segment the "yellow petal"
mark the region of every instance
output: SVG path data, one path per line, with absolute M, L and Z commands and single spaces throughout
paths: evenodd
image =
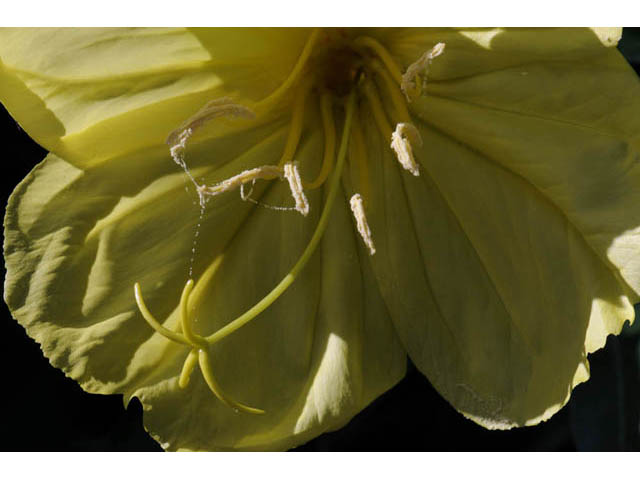
M 197 368 L 186 390 L 178 389 L 178 377 L 188 350 L 155 334 L 138 314 L 133 295 L 133 283 L 140 282 L 148 307 L 167 328 L 176 328 L 178 298 L 187 276 L 199 208 L 192 188 L 176 165 L 169 159 L 122 157 L 82 171 L 52 154 L 21 183 L 12 196 L 5 221 L 7 278 L 5 297 L 14 316 L 41 345 L 48 359 L 92 393 L 119 393 L 140 398 L 145 409 L 144 424 L 166 449 L 286 449 L 340 426 L 404 376 L 406 357 L 367 265 L 359 260 L 347 202 L 340 197 L 321 248 L 298 281 L 273 305 L 250 324 L 211 348 L 212 367 L 221 386 L 230 397 L 268 411 L 260 417 L 237 413 L 212 396 Z M 194 331 L 209 335 L 255 303 L 286 274 L 302 251 L 315 226 L 320 210 L 322 191 L 316 190 L 308 197 L 314 206 L 306 219 L 295 212 L 274 211 L 241 201 L 236 191 L 210 199 L 201 226 L 192 272 L 197 280 L 217 257 L 224 256 L 220 269 L 201 286 L 195 314 Z M 233 136 L 206 141 L 192 152 L 193 175 L 209 184 L 272 159 L 276 162 L 285 141 L 286 129 L 277 124 L 243 131 L 241 140 Z M 265 204 L 293 206 L 287 183 L 278 181 L 271 187 L 256 185 L 253 197 Z M 300 154 L 312 164 L 321 160 L 320 133 L 304 140 Z M 209 162 L 207 152 L 220 152 L 229 162 Z
M 506 68 L 552 61 L 578 61 L 600 54 L 604 47 L 615 47 L 621 36 L 622 28 L 560 28 L 556 29 L 542 28 L 476 28 L 472 29 L 458 28 L 405 28 L 401 29 L 378 29 L 371 33 L 377 36 L 387 46 L 400 65 L 403 71 L 426 51 L 441 42 L 446 43 L 446 53 L 440 56 L 429 68 L 429 81 L 437 81 L 468 77 L 482 73 L 491 72 Z
M 240 103 L 262 98 L 278 86 L 293 66 L 309 32 L 305 30 L 239 29 L 216 29 L 212 31 L 176 29 L 96 29 L 69 28 L 65 29 L 0 29 L 0 99 L 12 115 L 39 144 L 82 168 L 122 155 L 163 144 L 167 135 L 211 99 L 231 94 Z

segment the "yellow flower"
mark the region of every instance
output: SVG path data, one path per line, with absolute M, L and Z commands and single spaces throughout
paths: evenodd
M 89 392 L 122 394 L 142 400 L 145 426 L 165 449 L 286 449 L 340 426 L 405 375 L 406 353 L 456 410 L 489 429 L 531 425 L 549 418 L 566 403 L 573 387 L 588 378 L 587 354 L 603 346 L 607 335 L 619 332 L 640 292 L 640 154 L 640 89 L 637 78 L 615 48 L 621 32 L 616 29 L 350 29 L 108 29 L 14 30 L 0 30 L 0 100 L 26 131 L 52 153 L 13 191 L 5 216 L 6 303 L 48 358 Z

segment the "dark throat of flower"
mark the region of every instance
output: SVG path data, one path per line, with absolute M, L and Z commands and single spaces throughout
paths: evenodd
M 338 191 L 347 157 L 359 173 L 353 183 L 357 188 L 350 200 L 355 226 L 371 256 L 376 250 L 365 213 L 370 191 L 366 150 L 359 111 L 366 100 L 380 134 L 389 141 L 401 167 L 416 176 L 420 174 L 411 146 L 421 146 L 420 134 L 413 125 L 406 102 L 424 92 L 428 68 L 432 60 L 442 52 L 444 45 L 438 44 L 409 67 L 403 75 L 389 52 L 375 39 L 364 36 L 351 39 L 339 29 L 326 32 L 314 28 L 288 78 L 270 95 L 251 106 L 238 105 L 228 98 L 212 100 L 168 136 L 171 157 L 181 166 L 196 189 L 203 209 L 208 198 L 238 189 L 243 200 L 278 210 L 294 210 L 306 217 L 310 208 L 304 191 L 319 188 L 329 181 L 321 214 L 311 239 L 293 267 L 269 293 L 245 312 L 209 336 L 201 336 L 193 331 L 189 314 L 192 304 L 198 304 L 207 283 L 222 262 L 222 255 L 203 273 L 196 284 L 190 277 L 183 290 L 180 301 L 180 322 L 176 331 L 165 328 L 153 316 L 145 304 L 139 283 L 134 286 L 135 299 L 142 316 L 157 333 L 190 349 L 177 384 L 186 389 L 193 371 L 198 364 L 208 388 L 220 401 L 239 412 L 263 414 L 263 410 L 239 403 L 225 394 L 216 380 L 209 351 L 212 346 L 254 319 L 280 297 L 300 274 L 318 247 L 328 224 Z M 200 185 L 188 170 L 184 157 L 187 142 L 196 130 L 216 118 L 229 116 L 245 118 L 263 117 L 273 112 L 293 88 L 291 122 L 282 155 L 277 164 L 265 165 L 241 172 L 215 185 Z M 305 124 L 305 106 L 312 91 L 316 92 L 324 135 L 324 150 L 322 163 L 315 178 L 307 181 L 301 178 L 295 156 Z M 293 207 L 266 205 L 254 199 L 244 189 L 246 183 L 254 185 L 257 180 L 277 180 L 287 181 L 294 203 Z M 337 157 L 334 107 L 337 102 L 344 104 L 344 123 Z M 391 107 L 389 114 L 380 98 L 379 91 L 383 91 Z M 390 120 L 397 125 L 393 130 Z

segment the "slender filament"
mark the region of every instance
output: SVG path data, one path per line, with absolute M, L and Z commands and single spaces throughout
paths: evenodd
M 291 162 L 295 154 L 301 135 L 304 122 L 304 110 L 306 98 L 311 87 L 311 82 L 305 82 L 297 91 L 295 96 L 291 123 L 283 154 L 278 164 L 278 167 L 282 167 L 285 163 Z
M 393 131 L 388 121 L 380 99 L 372 82 L 368 80 L 363 85 L 364 92 L 373 114 L 374 120 L 380 132 L 385 139 L 390 141 Z
M 279 102 L 281 96 L 292 86 L 293 86 L 298 79 L 317 42 L 320 31 L 320 28 L 314 28 L 311 33 L 294 67 L 285 81 L 273 92 L 262 100 L 257 103 L 254 108 L 261 110 L 268 110 Z
M 382 80 L 383 85 L 385 86 L 388 93 L 389 93 L 388 98 L 390 98 L 398 119 L 395 123 L 405 122 L 406 123 L 411 121 L 411 118 L 405 102 L 405 99 L 399 87 L 393 81 L 393 80 L 389 74 L 382 66 L 379 62 L 375 61 L 371 65 L 376 73 Z
M 359 191 L 363 199 L 364 205 L 368 204 L 370 196 L 369 168 L 366 158 L 366 148 L 362 131 L 359 119 L 360 115 L 354 115 L 352 130 L 352 142 L 350 146 L 350 162 L 353 172 L 354 166 L 358 173 L 358 184 L 357 191 Z
M 327 179 L 333 167 L 333 163 L 335 155 L 335 146 L 336 142 L 335 123 L 333 117 L 333 113 L 332 96 L 326 92 L 321 99 L 321 113 L 325 139 L 323 159 L 321 169 L 316 179 L 309 183 L 304 185 L 308 189 L 314 189 L 320 187 Z

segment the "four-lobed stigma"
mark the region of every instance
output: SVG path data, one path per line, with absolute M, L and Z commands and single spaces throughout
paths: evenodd
M 370 190 L 364 137 L 358 119 L 359 99 L 366 100 L 378 129 L 395 153 L 400 166 L 416 177 L 420 174 L 413 147 L 422 147 L 422 140 L 411 119 L 406 102 L 425 93 L 428 70 L 433 60 L 444 52 L 444 43 L 439 43 L 408 67 L 403 74 L 391 55 L 377 40 L 366 36 L 350 39 L 337 30 L 314 29 L 287 79 L 268 97 L 250 106 L 240 105 L 226 97 L 210 101 L 168 136 L 167 141 L 172 159 L 181 166 L 195 187 L 203 209 L 208 198 L 239 189 L 241 199 L 277 210 L 294 210 L 306 217 L 310 208 L 304 189 L 316 189 L 328 183 L 322 213 L 310 241 L 294 266 L 273 290 L 247 311 L 206 338 L 193 332 L 188 313 L 189 299 L 195 284 L 191 277 L 186 283 L 180 299 L 180 323 L 177 331 L 166 329 L 151 314 L 143 299 L 140 284 L 134 286 L 135 299 L 142 316 L 157 333 L 189 348 L 178 383 L 181 388 L 186 388 L 193 371 L 198 364 L 207 386 L 220 401 L 239 412 L 263 414 L 263 410 L 239 403 L 224 393 L 215 378 L 209 349 L 216 343 L 252 320 L 282 295 L 302 271 L 319 244 L 328 224 L 332 207 L 340 189 L 342 173 L 347 157 L 355 166 L 358 174 L 350 200 L 355 226 L 370 255 L 374 255 L 376 250 L 365 212 Z M 197 182 L 188 169 L 184 158 L 187 144 L 195 131 L 214 119 L 229 116 L 250 119 L 270 114 L 292 89 L 294 93 L 290 126 L 282 156 L 278 162 L 243 171 L 214 185 L 204 185 Z M 311 91 L 317 92 L 325 142 L 322 163 L 316 178 L 307 181 L 300 176 L 299 164 L 303 159 L 296 160 L 295 156 L 304 127 L 305 106 Z M 294 203 L 293 207 L 266 205 L 250 197 L 253 188 L 247 194 L 243 188 L 249 183 L 253 186 L 257 180 L 270 181 L 275 179 L 287 181 Z M 340 105 L 344 109 L 344 119 L 339 150 L 335 152 L 336 142 L 334 108 Z M 380 98 L 379 89 L 385 92 L 393 111 L 387 112 Z

